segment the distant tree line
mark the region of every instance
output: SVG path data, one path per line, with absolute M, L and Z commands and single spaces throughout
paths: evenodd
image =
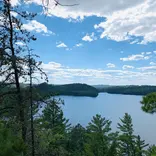
M 41 83 L 43 84 L 36 85 L 35 88 L 42 94 L 63 95 L 81 96 L 87 96 L 94 97 L 98 96 L 98 90 L 95 88 L 86 84 L 78 84 L 80 83 L 61 85 L 53 85 L 45 83 Z
M 100 92 L 104 92 L 112 94 L 119 94 L 134 95 L 146 95 L 153 92 L 156 92 L 156 86 L 150 86 L 146 85 L 140 86 L 126 85 L 128 86 L 106 86 L 102 87 L 98 86 L 97 87 L 95 86 L 96 89 Z

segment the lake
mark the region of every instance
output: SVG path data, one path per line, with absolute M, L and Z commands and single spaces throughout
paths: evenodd
M 153 144 L 156 143 L 156 122 L 155 115 L 153 115 L 145 113 L 141 110 L 141 106 L 140 102 L 142 98 L 141 96 L 127 95 L 118 95 L 114 94 L 100 93 L 98 97 L 94 98 L 88 97 L 84 97 L 64 96 L 60 96 L 64 101 L 65 102 L 65 106 L 63 106 L 63 110 L 65 115 L 70 121 L 72 125 L 75 125 L 79 123 L 84 126 L 86 126 L 91 120 L 94 115 L 99 114 L 106 118 L 106 119 L 110 119 L 112 122 L 112 129 L 114 132 L 117 128 L 117 124 L 124 115 L 125 113 L 129 113 L 131 116 L 133 120 L 134 130 L 135 130 L 135 134 L 139 134 L 142 138 L 146 140 L 146 144 L 147 143 Z

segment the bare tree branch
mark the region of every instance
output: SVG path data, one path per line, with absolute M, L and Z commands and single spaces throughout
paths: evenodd
M 76 6 L 80 4 L 63 4 L 58 1 L 59 0 L 54 0 L 55 4 L 55 6 L 59 6 L 57 5 L 64 6 Z

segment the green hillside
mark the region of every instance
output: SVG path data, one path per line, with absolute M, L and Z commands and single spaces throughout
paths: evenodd
M 95 88 L 86 84 L 73 84 L 59 85 L 55 85 L 44 83 L 34 86 L 41 92 L 45 94 L 50 93 L 48 94 L 57 95 L 64 95 L 81 96 L 87 96 L 94 97 L 98 96 L 98 90 Z

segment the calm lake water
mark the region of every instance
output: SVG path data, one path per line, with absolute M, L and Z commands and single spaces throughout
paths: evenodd
M 125 95 L 118 95 L 114 94 L 100 93 L 98 97 L 94 98 L 88 97 L 84 97 L 64 96 L 60 96 L 64 101 L 65 102 L 65 106 L 63 106 L 63 110 L 65 115 L 70 121 L 72 125 L 75 125 L 79 123 L 84 126 L 86 126 L 91 120 L 94 115 L 99 114 L 106 118 L 106 119 L 110 119 L 112 122 L 112 129 L 114 132 L 117 128 L 117 124 L 124 115 L 125 113 L 129 113 L 132 116 L 135 133 L 135 134 L 139 134 L 142 138 L 146 140 L 146 142 L 152 144 L 156 143 L 156 116 L 144 113 L 141 109 L 141 105 L 140 102 L 142 98 L 141 96 Z

